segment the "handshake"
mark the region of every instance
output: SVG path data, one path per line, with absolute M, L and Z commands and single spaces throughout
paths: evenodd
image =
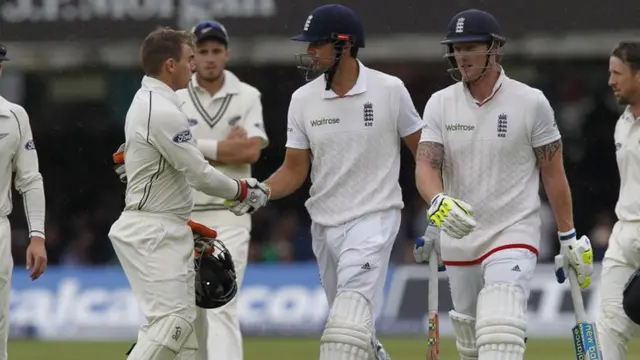
M 228 208 L 231 212 L 238 216 L 246 214 L 251 214 L 267 204 L 270 198 L 271 192 L 270 187 L 266 184 L 252 178 L 235 180 L 238 184 L 238 192 L 235 199 L 229 200 L 224 200 L 224 206 Z M 127 183 L 127 177 L 124 164 L 125 163 L 124 154 L 124 150 L 125 144 L 122 144 L 113 155 L 114 166 L 114 170 L 123 183 Z

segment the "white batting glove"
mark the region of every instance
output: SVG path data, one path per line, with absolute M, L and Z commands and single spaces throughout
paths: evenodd
M 238 216 L 246 214 L 251 214 L 267 204 L 270 198 L 271 191 L 269 186 L 253 178 L 237 180 L 239 188 L 239 194 L 237 198 L 233 200 L 225 200 L 224 205 L 233 213 Z
M 114 170 L 119 177 L 121 182 L 123 183 L 127 183 L 127 178 L 125 170 L 124 161 L 124 154 L 125 144 L 123 143 L 113 155 L 114 163 Z
M 574 270 L 576 273 L 578 281 L 582 289 L 586 289 L 590 284 L 593 271 L 593 250 L 589 238 L 584 235 L 578 240 L 575 228 L 565 233 L 558 233 L 561 247 L 559 256 L 556 257 L 555 264 L 555 270 L 557 281 L 562 284 L 568 276 L 567 271 Z
M 414 258 L 417 263 L 429 263 L 431 252 L 435 250 L 437 257 L 439 271 L 444 271 L 445 269 L 441 255 L 440 240 L 440 231 L 432 221 L 427 226 L 424 235 L 416 239 L 416 243 L 413 250 L 413 254 Z
M 448 235 L 456 239 L 460 239 L 471 233 L 476 228 L 476 222 L 473 217 L 473 210 L 471 206 L 463 201 L 452 198 L 440 192 L 432 199 L 431 206 L 428 211 L 428 219 L 434 222 L 434 224 Z

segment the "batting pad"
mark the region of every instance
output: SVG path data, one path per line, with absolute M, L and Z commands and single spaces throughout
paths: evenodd
M 456 346 L 461 360 L 473 360 L 478 359 L 478 351 L 476 345 L 476 319 L 472 317 L 454 311 L 450 311 L 449 314 L 454 330 L 456 337 Z
M 376 359 L 373 337 L 373 320 L 369 302 L 360 293 L 348 291 L 339 293 L 336 298 L 330 311 L 326 326 L 320 341 L 320 355 L 319 360 L 372 360 Z
M 193 331 L 193 325 L 189 322 L 181 317 L 174 315 L 170 315 L 157 319 L 151 323 L 144 335 L 140 337 L 132 352 L 128 356 L 127 360 L 167 360 L 182 359 L 181 354 L 183 350 L 192 354 L 197 347 L 197 340 Z
M 524 305 L 524 299 L 512 285 L 498 284 L 484 287 L 478 296 L 476 332 L 479 360 L 520 360 L 524 358 L 525 347 L 526 317 Z

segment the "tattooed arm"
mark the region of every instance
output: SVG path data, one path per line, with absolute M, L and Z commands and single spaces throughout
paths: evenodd
M 565 232 L 574 229 L 571 193 L 563 164 L 562 140 L 559 139 L 548 144 L 537 147 L 533 149 L 540 169 L 542 182 L 557 223 L 558 231 Z
M 442 175 L 442 167 L 444 159 L 444 146 L 440 143 L 428 141 L 418 143 L 416 158 L 416 185 L 419 192 L 426 202 L 430 203 L 432 198 L 436 195 L 443 192 Z

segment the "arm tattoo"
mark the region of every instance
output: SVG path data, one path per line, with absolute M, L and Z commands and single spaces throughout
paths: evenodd
M 562 148 L 562 140 L 558 138 L 558 140 L 542 146 L 534 148 L 534 152 L 538 163 L 545 161 L 551 161 L 556 154 L 556 153 L 561 152 Z
M 422 142 L 418 145 L 416 157 L 416 161 L 422 161 L 427 163 L 433 169 L 441 170 L 443 164 L 444 158 L 444 148 L 443 144 L 438 143 L 434 142 Z

